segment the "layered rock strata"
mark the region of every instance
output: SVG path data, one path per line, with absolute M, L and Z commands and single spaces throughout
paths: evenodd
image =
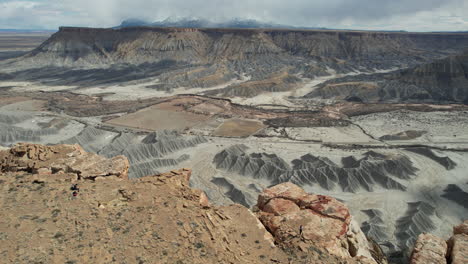
M 247 153 L 248 146 L 242 145 L 235 145 L 218 153 L 214 158 L 213 162 L 217 168 L 230 172 L 234 172 L 244 176 L 249 176 L 255 178 L 266 179 L 275 184 L 286 182 L 291 182 L 300 185 L 313 185 L 317 184 L 324 189 L 331 190 L 337 185 L 341 187 L 344 192 L 356 192 L 362 189 L 369 191 L 373 191 L 375 185 L 379 185 L 387 189 L 406 190 L 406 186 L 393 178 L 394 177 L 406 180 L 411 179 L 417 170 L 407 156 L 401 155 L 386 155 L 371 151 L 364 154 L 364 158 L 358 159 L 352 156 L 342 158 L 342 167 L 325 157 L 316 157 L 310 153 L 292 161 L 292 166 L 275 154 L 261 153 Z
M 374 102 L 425 102 L 450 103 L 454 102 L 467 104 L 468 100 L 468 53 L 466 51 L 458 55 L 442 59 L 429 63 L 416 66 L 412 68 L 400 70 L 389 73 L 380 73 L 368 75 L 349 76 L 325 82 L 305 97 L 363 102 L 369 103 Z

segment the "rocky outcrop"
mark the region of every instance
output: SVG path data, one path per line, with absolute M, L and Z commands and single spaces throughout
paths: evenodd
M 461 225 L 454 227 L 453 231 L 453 235 L 448 242 L 449 248 L 448 255 L 450 260 L 452 264 L 459 264 L 468 263 L 468 220 L 465 220 Z
M 47 146 L 28 144 L 20 144 L 10 149 L 0 151 L 0 236 L 2 244 L 2 261 L 6 263 L 204 263 L 337 263 L 375 263 L 368 258 L 352 258 L 348 255 L 338 256 L 331 255 L 322 247 L 304 252 L 294 247 L 284 249 L 275 245 L 271 235 L 253 213 L 241 205 L 212 206 L 203 191 L 191 189 L 189 185 L 191 170 L 181 169 L 132 180 L 124 177 L 129 164 L 124 157 L 107 158 L 84 152 L 78 145 L 65 145 Z M 326 213 L 337 218 L 335 222 L 349 223 L 349 213 L 332 199 L 332 203 Z M 349 232 L 354 228 L 340 227 L 347 230 L 349 245 L 353 244 L 357 255 L 362 255 L 359 232 Z M 335 213 L 329 211 L 334 208 L 342 210 Z M 306 228 L 308 236 L 314 236 Z
M 453 234 L 455 235 L 464 234 L 468 234 L 468 220 L 465 220 L 464 222 L 459 225 L 454 227 L 453 230 Z
M 412 252 L 410 263 L 413 264 L 424 264 L 428 263 L 439 264 L 459 264 L 468 263 L 468 219 L 461 224 L 453 228 L 453 235 L 447 242 L 439 237 L 425 233 L 419 235 Z
M 346 259 L 354 257 L 363 258 L 367 258 L 369 263 L 378 263 L 372 257 L 371 247 L 365 236 L 353 220 L 346 206 L 332 197 L 320 195 L 308 194 L 301 188 L 291 183 L 283 183 L 265 190 L 259 195 L 257 206 L 259 210 L 258 215 L 260 220 L 273 235 L 277 244 L 286 248 L 298 248 L 306 253 L 316 248 L 320 248 L 324 249 L 329 253 Z M 383 263 L 381 259 L 379 263 Z
M 57 174 L 64 173 L 73 174 L 76 179 L 90 179 L 94 180 L 100 177 L 116 177 L 126 179 L 128 178 L 129 163 L 126 157 L 122 156 L 117 156 L 110 159 L 91 153 L 87 153 L 78 145 L 66 145 L 46 146 L 34 144 L 18 144 L 10 149 L 0 152 L 0 170 L 2 173 L 9 172 L 17 172 L 19 171 L 36 174 Z
M 186 160 L 190 157 L 187 153 L 175 158 L 164 158 L 168 155 L 181 150 L 193 147 L 199 144 L 207 142 L 206 138 L 201 136 L 187 137 L 181 136 L 177 131 L 164 131 L 152 132 L 142 139 L 135 133 L 122 133 L 118 134 L 93 127 L 87 127 L 76 136 L 62 142 L 68 144 L 81 144 L 85 150 L 94 152 L 107 157 L 112 157 L 118 155 L 123 155 L 127 157 L 131 165 L 129 172 L 129 178 L 136 178 L 158 173 L 161 168 L 173 167 Z
M 449 258 L 451 262 L 449 263 L 454 264 L 463 264 L 468 263 L 468 234 L 457 234 L 459 235 L 454 235 L 448 242 L 450 250 L 449 253 L 450 254 Z
M 442 239 L 433 235 L 424 233 L 419 235 L 414 247 L 412 254 L 410 264 L 425 264 L 430 263 L 439 264 L 443 264 L 447 263 L 446 258 L 447 247 L 447 243 Z
M 447 263 L 446 258 L 447 247 L 447 243 L 442 239 L 433 235 L 424 233 L 418 236 L 418 238 L 415 244 L 412 254 L 410 264 L 424 264 L 428 263 L 443 264 Z

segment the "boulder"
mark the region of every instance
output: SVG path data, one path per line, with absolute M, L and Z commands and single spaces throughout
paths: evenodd
M 447 262 L 446 260 L 447 244 L 444 240 L 436 236 L 424 233 L 420 234 L 415 244 L 412 254 L 410 262 L 412 264 L 446 264 Z
M 288 182 L 280 184 L 265 190 L 259 195 L 257 206 L 259 210 L 257 214 L 260 220 L 272 234 L 277 244 L 284 248 L 297 249 L 305 252 L 319 248 L 333 255 L 338 256 L 344 259 L 355 258 L 368 263 L 378 263 L 372 258 L 371 247 L 368 241 L 356 222 L 352 218 L 347 207 L 342 203 L 332 197 L 321 195 L 308 194 L 303 189 L 296 185 Z

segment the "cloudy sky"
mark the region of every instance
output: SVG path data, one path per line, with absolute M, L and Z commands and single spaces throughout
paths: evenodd
M 300 26 L 357 29 L 369 29 L 421 31 L 468 31 L 468 0 L 0 0 L 0 28 L 31 29 L 55 29 L 62 25 L 73 26 L 108 27 L 118 25 L 123 20 L 131 18 L 137 18 L 149 21 L 155 21 L 162 20 L 168 17 L 198 17 L 218 21 L 234 18 L 256 19 L 261 21 Z

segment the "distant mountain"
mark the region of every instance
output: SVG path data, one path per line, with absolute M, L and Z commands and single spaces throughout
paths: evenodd
M 151 23 L 143 20 L 135 19 L 127 19 L 129 20 L 125 20 L 118 26 L 114 28 L 118 28 L 133 27 L 140 26 L 151 26 Z
M 120 28 L 142 26 L 164 27 L 187 28 L 269 28 L 292 29 L 325 29 L 327 28 L 309 27 L 298 27 L 287 25 L 278 24 L 272 23 L 266 23 L 251 19 L 240 19 L 236 18 L 225 22 L 213 22 L 205 19 L 195 18 L 168 18 L 161 21 L 153 22 L 153 23 L 138 19 L 130 19 L 123 21 L 120 25 L 114 28 Z

